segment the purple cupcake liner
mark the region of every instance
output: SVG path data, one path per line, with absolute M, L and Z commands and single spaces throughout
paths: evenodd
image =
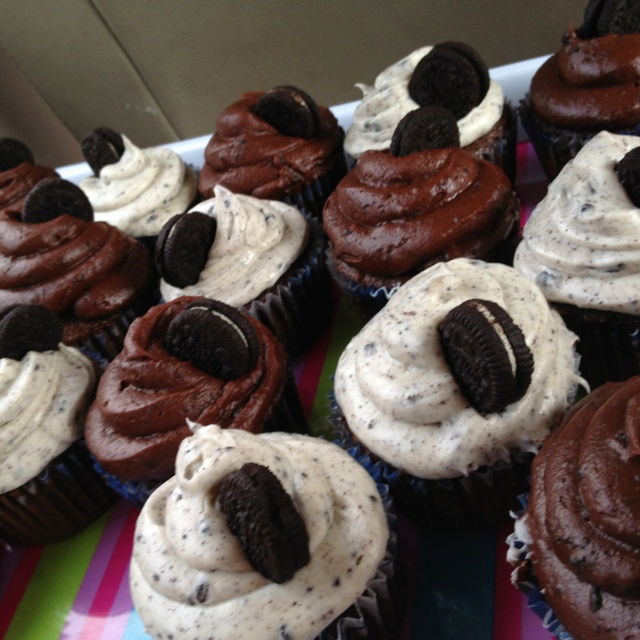
M 116 496 L 93 469 L 93 460 L 83 440 L 76 442 L 46 466 L 40 474 L 21 486 L 0 495 L 0 538 L 11 546 L 37 546 L 58 542 L 74 535 L 87 527 L 105 513 L 115 502 Z

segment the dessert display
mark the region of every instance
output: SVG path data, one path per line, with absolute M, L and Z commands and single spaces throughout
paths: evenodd
M 640 634 L 640 593 L 638 504 L 640 500 L 638 430 L 640 414 L 640 376 L 622 382 L 608 383 L 593 391 L 570 411 L 559 428 L 548 437 L 533 464 L 531 490 L 525 511 L 516 521 L 509 556 L 515 566 L 513 582 L 530 595 L 537 594 L 540 600 L 537 606 L 556 636 L 584 640 L 633 638 Z
M 286 201 L 319 218 L 325 199 L 346 171 L 343 150 L 344 133 L 329 109 L 317 104 L 313 98 L 297 87 L 279 86 L 267 91 L 256 91 L 247 93 L 223 111 L 216 122 L 215 131 L 204 151 L 204 164 L 198 177 L 198 189 L 203 199 L 212 198 L 215 185 L 221 185 L 236 193 L 245 194 L 260 198 Z
M 147 631 L 155 638 L 200 637 L 214 629 L 220 638 L 350 638 L 356 628 L 362 638 L 396 637 L 387 626 L 391 606 L 393 557 L 388 548 L 390 534 L 384 501 L 369 473 L 335 444 L 307 436 L 276 433 L 260 435 L 211 425 L 193 425 L 194 433 L 182 442 L 176 463 L 176 474 L 150 497 L 138 519 L 130 570 L 131 594 Z

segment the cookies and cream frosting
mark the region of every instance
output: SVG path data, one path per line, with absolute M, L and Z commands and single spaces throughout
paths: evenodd
M 155 637 L 197 638 L 215 631 L 216 637 L 248 640 L 288 638 L 313 639 L 363 592 L 384 557 L 389 533 L 381 498 L 371 476 L 342 449 L 322 439 L 279 433 L 256 436 L 241 431 L 194 425 L 194 433 L 181 444 L 176 464 L 176 475 L 151 494 L 137 522 L 130 572 L 131 596 L 148 632 Z M 310 561 L 283 584 L 273 583 L 253 568 L 217 504 L 220 484 L 227 474 L 238 470 L 246 461 L 265 465 L 280 481 L 293 500 L 304 521 L 309 538 Z
M 296 260 L 307 245 L 309 234 L 308 223 L 298 209 L 282 202 L 258 199 L 251 196 L 233 193 L 218 184 L 214 189 L 214 196 L 190 210 L 201 212 L 214 218 L 217 222 L 215 239 L 209 251 L 207 262 L 195 284 L 180 289 L 161 280 L 161 294 L 166 301 L 183 295 L 202 296 L 222 301 L 231 306 L 241 306 L 253 300 L 264 291 L 274 285 Z
M 98 176 L 88 177 L 81 181 L 80 186 L 90 200 L 97 221 L 105 221 L 129 235 L 137 237 L 157 235 L 165 222 L 174 215 L 186 211 L 193 201 L 197 188 L 195 172 L 184 163 L 180 156 L 168 148 L 160 147 L 141 149 L 123 135 L 124 153 L 117 162 L 103 166 Z
M 375 78 L 374 85 L 356 84 L 363 94 L 361 102 L 356 106 L 353 116 L 353 122 L 347 132 L 344 143 L 345 151 L 355 158 L 359 158 L 366 150 L 381 150 L 390 148 L 391 139 L 398 123 L 409 112 L 418 109 L 419 105 L 409 96 L 408 85 L 415 67 L 420 61 L 434 47 L 426 46 L 416 50 L 384 70 Z M 502 89 L 496 81 L 491 80 L 489 89 L 483 100 L 458 122 L 461 146 L 467 146 L 489 132 L 502 116 L 505 101 Z
M 335 374 L 335 397 L 350 430 L 365 447 L 396 467 L 418 477 L 431 479 L 456 477 L 509 458 L 514 452 L 535 452 L 569 406 L 570 397 L 581 379 L 577 373 L 574 352 L 575 336 L 565 326 L 557 312 L 551 310 L 539 289 L 511 267 L 461 258 L 438 264 L 417 275 L 399 288 L 387 304 L 350 342 L 341 356 Z M 531 382 L 524 396 L 499 413 L 480 415 L 464 396 L 445 358 L 439 341 L 438 326 L 452 308 L 471 298 L 479 298 L 494 301 L 507 311 L 522 331 L 527 345 L 533 354 L 534 366 Z
M 539 286 L 548 300 L 583 307 L 640 315 L 640 210 L 633 204 L 614 171 L 615 166 L 630 150 L 640 146 L 640 138 L 601 132 L 588 142 L 573 160 L 566 165 L 550 185 L 545 197 L 533 211 L 523 230 L 523 238 L 515 254 L 514 267 Z
M 43 352 L 31 351 L 20 361 L 9 358 L 0 358 L 0 494 L 20 486 L 36 476 L 56 457 L 82 436 L 83 418 L 91 398 L 95 377 L 93 365 L 78 349 L 61 344 L 58 349 Z

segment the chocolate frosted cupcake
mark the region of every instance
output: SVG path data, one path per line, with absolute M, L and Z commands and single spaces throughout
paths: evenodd
M 447 42 L 420 48 L 381 72 L 372 86 L 361 84 L 356 85 L 363 93 L 363 99 L 355 110 L 352 124 L 347 132 L 344 145 L 346 153 L 355 161 L 367 150 L 390 149 L 392 136 L 398 124 L 406 114 L 422 106 L 438 105 L 453 111 L 457 121 L 461 146 L 471 153 L 500 166 L 513 182 L 515 175 L 516 117 L 511 105 L 505 101 L 501 86 L 490 78 L 486 65 L 477 52 L 466 44 L 458 42 Z
M 106 367 L 87 417 L 85 435 L 90 450 L 114 487 L 134 502 L 141 504 L 158 484 L 173 475 L 175 458 L 181 441 L 190 433 L 186 420 L 215 422 L 223 427 L 258 432 L 265 430 L 305 431 L 306 423 L 284 349 L 266 327 L 251 317 L 222 303 L 202 298 L 184 296 L 173 301 L 153 307 L 130 326 L 122 352 Z
M 515 254 L 514 267 L 539 286 L 547 299 L 561 312 L 566 323 L 580 337 L 581 370 L 593 389 L 607 380 L 623 380 L 640 372 L 640 351 L 637 338 L 640 327 L 640 302 L 637 295 L 640 278 L 640 200 L 638 194 L 640 159 L 640 137 L 615 135 L 603 131 L 589 141 L 572 162 L 567 165 L 550 185 L 546 196 L 534 210 L 523 230 L 523 239 Z
M 390 150 L 366 151 L 325 203 L 323 227 L 328 239 L 328 265 L 333 277 L 350 299 L 369 317 L 381 308 L 402 283 L 437 262 L 462 257 L 511 262 L 519 229 L 519 203 L 509 180 L 500 168 L 461 149 L 455 115 L 441 107 L 423 107 L 407 114 L 397 126 Z
M 161 277 L 160 291 L 164 300 L 169 301 L 184 295 L 196 295 L 218 300 L 246 311 L 266 325 L 282 343 L 291 356 L 299 355 L 314 343 L 329 322 L 332 306 L 331 279 L 325 265 L 324 240 L 321 228 L 315 220 L 305 218 L 296 207 L 277 201 L 266 200 L 233 193 L 219 185 L 214 188 L 214 197 L 199 204 L 186 214 L 169 221 L 162 231 L 156 251 L 156 264 Z
M 53 168 L 36 164 L 33 154 L 27 145 L 18 140 L 10 138 L 0 138 L 0 215 L 10 210 L 21 211 L 26 197 L 29 192 L 37 183 L 46 178 L 54 178 L 59 176 Z
M 12 546 L 41 545 L 59 541 L 79 532 L 103 514 L 114 501 L 115 496 L 92 469 L 92 462 L 82 439 L 84 417 L 94 392 L 96 376 L 93 363 L 78 350 L 61 343 L 62 325 L 54 313 L 43 307 L 35 305 L 18 305 L 0 310 L 0 501 L 0 539 Z
M 82 152 L 95 175 L 81 180 L 80 187 L 86 194 L 93 208 L 96 220 L 106 222 L 116 227 L 128 235 L 149 241 L 152 245 L 163 225 L 174 215 L 185 212 L 194 202 L 197 192 L 197 180 L 194 170 L 187 166 L 177 154 L 168 148 L 160 147 L 141 149 L 136 146 L 125 136 L 106 128 L 98 128 L 82 140 Z
M 257 436 L 241 431 L 194 425 L 194 434 L 182 442 L 176 464 L 176 474 L 148 499 L 137 522 L 130 571 L 130 584 L 133 603 L 153 638 L 208 636 L 214 628 L 218 637 L 248 640 L 270 638 L 323 639 L 398 638 L 398 614 L 395 608 L 395 534 L 389 527 L 391 504 L 364 468 L 336 445 L 316 438 L 278 433 Z
M 486 526 L 508 520 L 509 511 L 520 506 L 516 497 L 526 489 L 530 459 L 570 405 L 580 382 L 574 348 L 576 337 L 567 330 L 558 314 L 551 310 L 538 288 L 509 266 L 463 259 L 436 264 L 405 283 L 378 314 L 352 339 L 340 357 L 334 380 L 335 408 L 334 422 L 346 446 L 353 442 L 387 465 L 386 474 L 398 505 L 424 528 L 460 528 Z
M 638 437 L 638 423 L 640 419 L 640 376 L 625 381 L 601 386 L 574 407 L 557 430 L 546 440 L 533 465 L 531 491 L 525 511 L 515 523 L 515 534 L 510 537 L 509 560 L 517 566 L 512 577 L 515 584 L 527 594 L 532 607 L 545 622 L 545 626 L 562 640 L 615 640 L 640 637 L 640 447 Z
M 0 213 L 0 305 L 27 304 L 40 304 L 60 315 L 64 325 L 64 343 L 96 351 L 101 357 L 109 359 L 120 349 L 125 332 L 132 318 L 148 308 L 152 295 L 152 260 L 147 250 L 139 243 L 108 224 L 93 221 L 93 211 L 83 192 L 70 182 L 55 178 L 41 181 L 29 194 L 21 211 L 11 210 Z
M 563 37 L 562 45 L 558 52 L 545 61 L 532 78 L 529 92 L 520 105 L 520 118 L 549 179 L 553 180 L 567 162 L 598 132 L 604 130 L 617 134 L 640 135 L 640 104 L 637 87 L 640 81 L 640 10 L 635 3 L 622 2 L 618 0 L 590 0 L 585 10 L 584 23 L 576 30 L 569 28 Z
M 204 152 L 205 162 L 198 179 L 198 189 L 203 199 L 212 198 L 215 185 L 221 185 L 236 193 L 267 199 L 285 201 L 319 218 L 326 198 L 346 171 L 342 142 L 345 135 L 328 108 L 320 106 L 306 93 L 295 87 L 281 86 L 266 92 L 248 92 L 224 110 L 217 121 L 215 131 Z

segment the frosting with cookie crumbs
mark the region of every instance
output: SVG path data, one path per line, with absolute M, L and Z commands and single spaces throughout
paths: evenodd
M 0 214 L 10 210 L 17 211 L 21 211 L 26 197 L 33 187 L 41 181 L 47 178 L 55 178 L 59 176 L 53 168 L 27 162 L 23 162 L 16 167 L 0 172 Z
M 365 151 L 389 149 L 394 131 L 400 120 L 408 113 L 419 108 L 418 104 L 409 96 L 408 85 L 415 67 L 420 61 L 434 47 L 426 46 L 416 50 L 384 70 L 376 78 L 373 86 L 362 84 L 355 85 L 363 92 L 363 98 L 354 110 L 353 121 L 347 132 L 344 143 L 345 151 L 354 158 L 359 158 Z M 488 133 L 501 118 L 505 103 L 502 87 L 496 81 L 491 80 L 488 92 L 479 105 L 458 121 L 460 136 L 460 143 L 462 147 L 469 145 Z
M 523 230 L 523 239 L 515 252 L 514 267 L 539 286 L 549 301 L 640 316 L 640 209 L 634 206 L 614 171 L 616 164 L 631 150 L 640 146 L 640 138 L 601 132 L 588 142 L 552 182 L 545 197 L 533 211 Z
M 9 358 L 0 358 L 0 493 L 4 493 L 20 486 L 36 476 L 56 457 L 82 436 L 84 415 L 91 400 L 95 381 L 94 367 L 90 360 L 75 348 L 60 344 L 58 349 L 42 352 L 30 351 L 19 361 Z
M 397 468 L 420 478 L 433 479 L 457 477 L 501 460 L 508 460 L 515 452 L 535 452 L 569 406 L 573 394 L 581 380 L 577 372 L 574 351 L 576 336 L 567 329 L 557 312 L 551 310 L 539 289 L 509 266 L 460 258 L 431 267 L 402 285 L 387 304 L 349 343 L 339 359 L 334 382 L 335 396 L 349 429 L 366 448 Z M 534 368 L 530 385 L 522 398 L 508 405 L 502 412 L 485 415 L 478 413 L 466 399 L 445 359 L 439 340 L 438 326 L 452 308 L 471 298 L 480 298 L 495 302 L 508 312 L 524 335 L 525 342 L 533 354 Z
M 197 190 L 197 180 L 194 171 L 184 163 L 180 156 L 168 148 L 160 147 L 141 149 L 123 135 L 124 153 L 117 162 L 105 165 L 98 176 L 87 177 L 80 182 L 80 187 L 86 194 L 93 208 L 96 220 L 107 222 L 129 235 L 137 237 L 156 236 L 169 217 L 186 211 L 193 201 Z
M 516 537 L 527 546 L 518 551 L 512 546 L 508 558 L 517 567 L 512 576 L 516 584 L 528 575 L 530 563 L 537 586 L 565 629 L 575 638 L 590 640 L 636 638 L 640 636 L 640 453 L 638 441 L 638 422 L 640 418 L 640 376 L 621 382 L 602 385 L 576 405 L 545 443 L 532 465 L 532 486 L 526 510 L 516 523 Z
M 362 594 L 384 557 L 389 533 L 385 512 L 376 485 L 366 470 L 336 445 L 317 438 L 279 433 L 256 435 L 218 427 L 193 425 L 194 433 L 182 443 L 176 463 L 176 475 L 155 491 L 146 503 L 137 521 L 130 570 L 131 597 L 148 633 L 157 638 L 179 637 L 184 640 L 213 635 L 217 638 L 270 639 L 291 638 L 312 640 Z M 223 478 L 247 462 L 256 462 L 269 468 L 290 495 L 304 521 L 309 537 L 310 561 L 288 581 L 279 585 L 266 579 L 252 567 L 217 505 L 218 491 Z
M 163 298 L 168 301 L 183 295 L 202 296 L 222 301 L 231 306 L 241 306 L 250 302 L 275 284 L 297 259 L 306 247 L 309 236 L 309 226 L 303 215 L 293 206 L 277 201 L 264 200 L 241 194 L 236 194 L 217 184 L 213 197 L 199 204 L 191 210 L 201 212 L 214 218 L 217 224 L 215 239 L 210 249 L 206 263 L 196 283 L 182 288 L 176 287 L 162 280 L 160 287 Z

